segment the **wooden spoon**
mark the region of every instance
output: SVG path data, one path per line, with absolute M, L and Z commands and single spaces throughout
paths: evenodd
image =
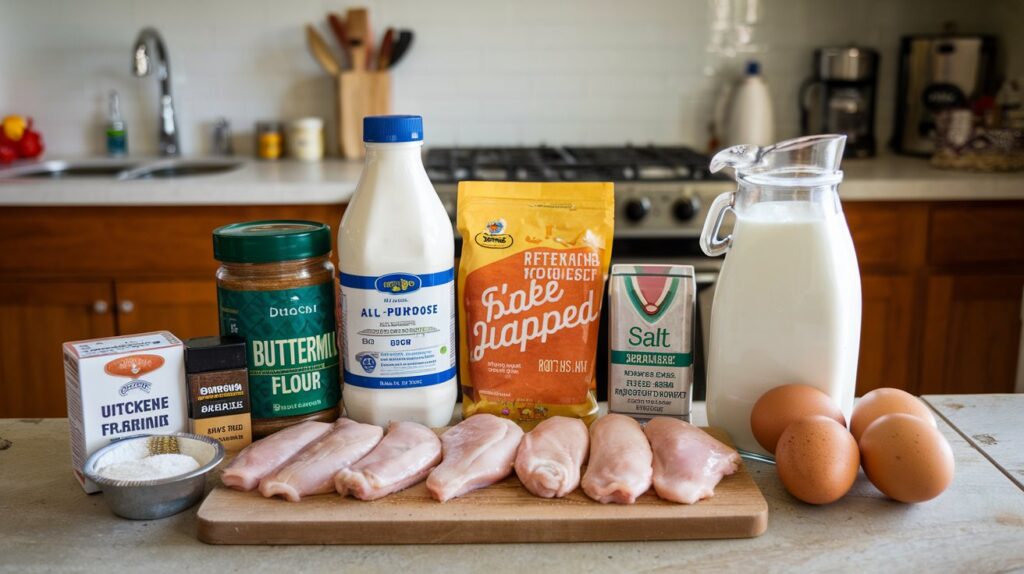
M 337 76 L 341 71 L 341 67 L 338 61 L 321 35 L 311 25 L 307 25 L 306 30 L 307 40 L 310 51 L 314 58 L 319 64 L 324 71 L 333 76 Z

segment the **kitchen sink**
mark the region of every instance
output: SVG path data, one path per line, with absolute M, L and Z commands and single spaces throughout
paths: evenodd
M 113 179 L 119 180 L 167 179 L 225 173 L 237 169 L 243 165 L 241 161 L 226 159 L 179 159 L 175 158 L 145 161 L 101 159 L 69 161 L 61 160 L 50 160 L 17 166 L 0 170 L 0 180 L 21 179 Z
M 95 160 L 75 161 L 49 160 L 0 170 L 0 179 L 21 179 L 25 178 L 40 179 L 90 178 L 112 178 L 140 164 L 135 162 Z
M 218 159 L 166 159 L 142 165 L 118 174 L 116 179 L 123 180 L 156 179 L 166 179 L 182 177 L 219 174 L 231 171 L 240 167 L 242 163 L 234 160 Z

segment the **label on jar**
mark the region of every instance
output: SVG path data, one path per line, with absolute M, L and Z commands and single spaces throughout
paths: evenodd
M 333 283 L 290 289 L 266 291 L 237 291 L 218 287 L 221 335 L 238 335 L 246 338 L 252 418 L 262 419 L 303 415 L 335 407 L 341 398 L 338 377 L 339 362 L 334 311 Z
M 455 353 L 454 268 L 442 272 L 420 275 L 399 272 L 376 276 L 364 276 L 340 273 L 342 320 L 341 335 L 344 345 L 344 383 L 374 389 L 388 389 L 423 387 L 442 383 L 456 377 Z

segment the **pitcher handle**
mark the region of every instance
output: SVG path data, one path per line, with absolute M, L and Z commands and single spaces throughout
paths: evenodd
M 707 256 L 716 256 L 724 254 L 731 246 L 732 240 L 731 234 L 724 237 L 719 237 L 720 230 L 725 214 L 733 211 L 735 192 L 728 192 L 719 195 L 710 206 L 700 238 L 700 247 Z

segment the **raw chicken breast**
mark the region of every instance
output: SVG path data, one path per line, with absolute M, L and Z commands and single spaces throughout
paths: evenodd
M 428 475 L 442 460 L 442 449 L 441 442 L 436 433 L 427 427 L 413 422 L 392 422 L 386 435 L 369 454 L 348 468 L 340 471 L 334 478 L 335 489 L 343 496 L 350 494 L 362 500 L 374 500 L 409 487 L 425 479 Z
M 654 452 L 654 468 L 653 485 L 660 498 L 676 502 L 691 504 L 713 496 L 715 487 L 722 478 L 737 471 L 740 458 L 735 450 L 723 444 L 696 426 L 680 420 L 666 417 L 656 417 L 646 424 L 645 432 Z
M 582 420 L 559 416 L 544 420 L 540 423 L 524 437 L 519 447 L 515 461 L 515 468 L 518 478 L 531 493 L 542 498 L 563 497 L 579 487 L 581 467 L 587 457 L 590 439 L 587 427 Z
M 221 479 L 224 485 L 238 490 L 249 491 L 256 489 L 261 479 L 282 465 L 304 447 L 329 431 L 333 425 L 325 422 L 308 421 L 284 429 L 251 444 L 242 450 L 223 471 Z
M 297 453 L 288 463 L 260 481 L 259 489 L 261 494 L 268 498 L 279 495 L 292 502 L 297 502 L 304 496 L 334 492 L 334 476 L 341 470 L 363 458 L 382 440 L 383 428 L 374 425 L 358 423 L 343 417 L 337 421 L 329 432 Z
M 590 430 L 591 443 L 589 464 L 582 480 L 582 488 L 589 497 L 601 503 L 631 504 L 651 487 L 652 473 L 652 454 L 651 447 L 640 424 L 631 417 L 617 414 L 608 414 L 592 424 Z
M 508 476 L 511 472 L 523 431 L 515 422 L 489 414 L 478 414 L 470 417 L 442 434 L 443 462 L 429 474 L 426 484 L 433 497 L 441 503 L 474 490 L 488 486 Z

